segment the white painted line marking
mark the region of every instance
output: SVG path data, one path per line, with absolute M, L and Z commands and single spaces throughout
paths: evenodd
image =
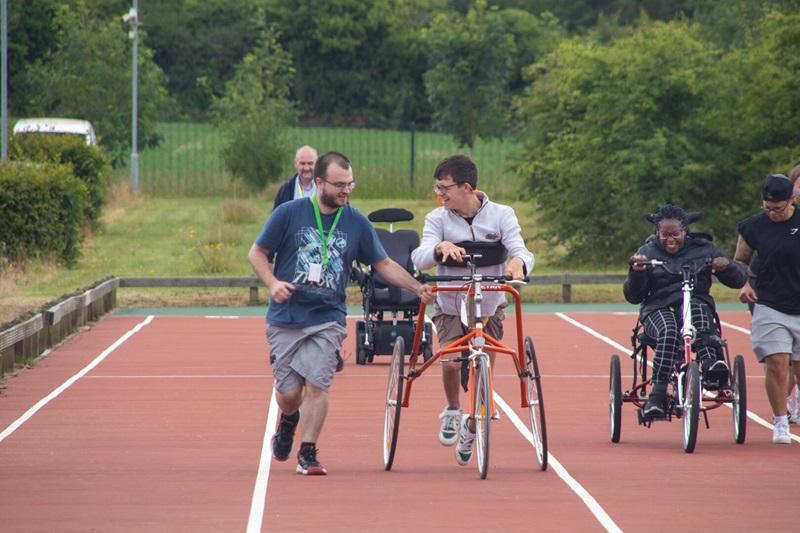
M 623 351 L 624 354 L 631 350 L 622 346 L 609 338 L 604 336 L 592 329 L 559 312 L 555 315 L 570 323 L 612 346 Z M 770 423 L 754 412 L 747 410 L 747 416 L 756 423 L 770 430 L 774 428 L 774 425 Z M 723 324 L 734 329 L 742 330 L 743 328 L 723 322 Z M 800 437 L 790 432 L 791 439 L 800 442 Z M 732 409 L 731 403 L 724 403 L 725 406 Z M 748 334 L 751 332 L 745 330 Z
M 252 497 L 249 517 L 247 527 L 247 533 L 258 533 L 261 531 L 266 500 L 266 496 L 270 470 L 272 457 L 271 440 L 275 430 L 278 413 L 276 394 L 274 387 L 273 389 L 268 411 L 268 415 L 257 476 Z
M 620 532 L 622 531 L 596 500 L 578 481 L 573 478 L 562 464 L 557 460 L 553 454 L 548 452 L 548 464 L 555 472 L 583 502 L 604 528 L 610 532 Z M 495 392 L 493 396 L 495 401 L 505 413 L 517 429 L 526 438 L 533 447 L 533 436 L 531 432 L 507 403 Z
M 79 379 L 84 376 L 101 362 L 118 347 L 133 335 L 139 331 L 154 319 L 154 315 L 150 315 L 145 319 L 127 332 L 82 369 L 45 397 L 39 401 L 5 429 L 0 435 L 0 442 L 2 442 L 48 403 L 57 397 Z
M 86 376 L 86 379 L 259 379 L 272 378 L 272 374 L 254 374 L 252 375 L 98 375 Z
M 748 329 L 729 323 L 725 321 L 721 321 L 721 323 L 724 327 L 750 335 L 751 331 Z

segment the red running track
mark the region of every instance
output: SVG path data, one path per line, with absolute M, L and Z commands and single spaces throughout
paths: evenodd
M 635 316 L 606 313 L 541 314 L 525 315 L 525 333 L 534 336 L 542 370 L 551 457 L 550 470 L 539 472 L 532 447 L 504 412 L 493 426 L 489 478 L 481 482 L 474 465 L 458 467 L 452 449 L 438 444 L 438 416 L 444 401 L 436 366 L 414 383 L 410 408 L 403 411 L 398 449 L 391 473 L 382 468 L 383 403 L 388 357 L 362 367 L 349 360 L 345 371 L 335 378 L 328 419 L 320 443 L 320 457 L 331 475 L 309 479 L 294 473 L 294 463 L 261 462 L 270 404 L 272 379 L 266 355 L 262 318 L 145 317 L 108 317 L 63 344 L 32 368 L 9 380 L 0 400 L 0 531 L 457 531 L 671 531 L 687 527 L 712 531 L 784 531 L 796 528 L 794 481 L 800 473 L 800 439 L 786 447 L 771 444 L 771 430 L 750 419 L 746 444 L 733 444 L 731 411 L 724 407 L 708 414 L 712 428 L 701 427 L 696 453 L 684 454 L 679 422 L 655 424 L 649 429 L 637 425 L 633 406 L 623 405 L 622 442 L 609 442 L 608 407 L 608 371 L 610 354 L 626 352 Z M 731 352 L 746 355 L 750 411 L 770 421 L 761 369 L 750 353 L 747 313 L 723 313 Z M 495 391 L 521 416 L 518 381 L 508 360 L 499 359 L 495 371 Z M 623 385 L 630 382 L 629 360 L 623 356 Z M 514 337 L 513 322 L 507 321 L 507 339 Z M 351 337 L 344 354 L 353 353 Z

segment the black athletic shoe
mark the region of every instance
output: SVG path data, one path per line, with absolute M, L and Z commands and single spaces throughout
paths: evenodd
M 725 388 L 728 386 L 729 369 L 726 363 L 722 360 L 704 359 L 701 363 L 703 370 L 703 383 L 706 389 L 712 390 L 716 389 Z
M 646 418 L 652 419 L 665 417 L 667 413 L 667 399 L 665 394 L 651 393 L 643 409 L 643 413 Z
M 319 462 L 316 455 L 318 451 L 313 444 L 308 444 L 304 443 L 301 447 L 298 453 L 298 464 L 296 468 L 297 473 L 305 475 L 326 475 L 327 471 Z
M 291 453 L 295 431 L 299 420 L 299 410 L 292 415 L 288 416 L 282 414 L 279 420 L 277 429 L 271 441 L 273 457 L 278 461 L 286 461 Z

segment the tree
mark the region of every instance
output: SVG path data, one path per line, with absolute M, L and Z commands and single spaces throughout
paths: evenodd
M 221 97 L 225 89 L 225 84 L 233 75 L 235 67 L 240 63 L 243 57 L 257 45 L 257 38 L 263 25 L 263 13 L 259 8 L 260 0 L 148 0 L 140 11 L 142 23 L 147 32 L 145 43 L 154 50 L 153 60 L 166 73 L 169 92 L 179 104 L 172 114 L 193 119 L 208 119 L 213 99 Z
M 566 245 L 570 259 L 578 261 L 623 261 L 640 243 L 649 230 L 640 215 L 670 201 L 688 209 L 724 213 L 738 201 L 737 195 L 724 195 L 721 191 L 737 190 L 740 185 L 721 169 L 728 168 L 732 154 L 727 151 L 715 123 L 707 117 L 713 115 L 720 73 L 714 69 L 716 52 L 693 35 L 687 23 L 646 23 L 632 35 L 603 46 L 573 39 L 563 42 L 552 54 L 527 71 L 533 82 L 528 94 L 517 101 L 517 122 L 524 127 L 522 138 L 525 146 L 517 169 L 529 178 L 530 192 L 547 218 L 552 242 Z M 712 218 L 705 227 L 729 239 L 735 229 L 729 219 Z
M 291 148 L 288 126 L 294 117 L 293 110 L 287 99 L 294 70 L 292 66 L 291 57 L 278 43 L 272 30 L 266 28 L 261 34 L 258 47 L 246 55 L 236 68 L 232 79 L 227 83 L 224 95 L 213 102 L 213 107 L 217 120 L 225 131 L 228 139 L 223 152 L 223 160 L 226 168 L 234 175 L 252 186 L 260 188 L 279 177 L 286 166 Z
M 442 130 L 452 135 L 463 146 L 472 148 L 478 136 L 501 136 L 508 124 L 510 103 L 508 84 L 511 78 L 515 51 L 515 43 L 503 18 L 497 10 L 487 8 L 484 0 L 478 0 L 465 17 L 454 14 L 440 13 L 434 19 L 427 33 L 430 52 L 430 68 L 425 74 L 425 85 L 432 108 L 434 120 Z
M 26 84 L 31 90 L 25 109 L 42 115 L 73 117 L 90 120 L 94 125 L 102 144 L 110 155 L 114 164 L 119 165 L 125 161 L 125 154 L 130 149 L 131 115 L 131 53 L 127 30 L 118 16 L 111 19 L 96 18 L 84 2 L 78 0 L 74 6 L 62 5 L 56 12 L 55 24 L 58 29 L 58 43 L 56 48 L 37 60 L 26 72 Z M 139 142 L 142 147 L 155 146 L 159 140 L 154 123 L 167 98 L 161 71 L 152 63 L 152 51 L 140 45 L 139 56 Z

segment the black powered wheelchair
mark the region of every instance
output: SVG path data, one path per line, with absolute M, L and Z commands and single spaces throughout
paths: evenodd
M 400 337 L 404 339 L 405 355 L 410 355 L 417 323 L 415 319 L 420 307 L 419 298 L 412 292 L 389 285 L 381 276 L 371 268 L 365 269 L 354 268 L 353 277 L 362 289 L 363 301 L 364 319 L 356 322 L 356 363 L 363 365 L 372 361 L 375 355 L 392 355 L 396 339 Z M 411 258 L 411 252 L 419 246 L 419 235 L 413 230 L 393 230 L 393 223 L 413 220 L 413 215 L 409 210 L 394 208 L 376 210 L 367 216 L 372 223 L 390 223 L 389 230 L 375 227 L 376 232 L 389 257 L 405 268 L 410 274 L 414 275 L 414 267 Z M 432 324 L 426 320 L 422 333 L 422 354 L 425 361 L 433 356 L 433 337 Z

